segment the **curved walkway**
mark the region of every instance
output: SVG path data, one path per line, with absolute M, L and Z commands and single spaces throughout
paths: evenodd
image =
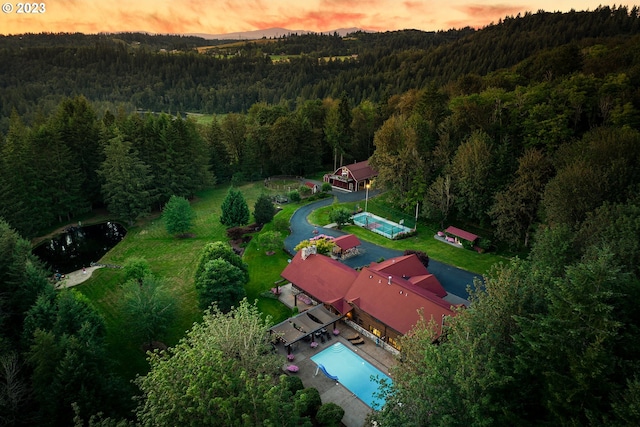
M 293 215 L 290 222 L 291 234 L 284 240 L 285 249 L 291 254 L 295 254 L 294 248 L 300 241 L 314 237 L 313 228 L 318 228 L 321 233 L 335 237 L 347 234 L 341 230 L 323 227 L 315 227 L 308 222 L 307 217 L 312 211 L 333 203 L 333 198 L 328 198 L 301 207 Z M 436 276 L 447 292 L 464 299 L 468 300 L 467 286 L 472 286 L 475 278 L 482 279 L 480 275 L 449 265 L 431 259 L 429 263 L 429 271 Z M 363 254 L 345 260 L 343 263 L 353 268 L 358 268 L 376 261 L 382 258 L 387 259 L 402 255 L 402 251 L 383 247 L 363 240 L 361 246 L 364 250 Z M 334 190 L 330 194 L 337 197 L 339 202 L 348 202 L 365 200 L 365 191 L 347 193 Z M 369 198 L 380 193 L 376 191 L 369 191 Z

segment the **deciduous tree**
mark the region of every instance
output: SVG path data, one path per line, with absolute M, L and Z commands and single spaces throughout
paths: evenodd
M 141 280 L 132 279 L 127 281 L 122 287 L 122 294 L 120 300 L 120 311 L 123 320 L 127 325 L 132 338 L 138 343 L 147 343 L 149 349 L 153 348 L 153 340 L 160 340 L 173 320 L 175 315 L 176 307 L 173 301 L 173 297 L 160 279 L 147 273 Z
M 192 425 L 233 426 L 266 424 L 271 414 L 278 414 L 279 419 L 290 399 L 279 400 L 281 393 L 277 393 L 274 387 L 279 387 L 278 372 L 280 364 L 277 357 L 270 352 L 269 333 L 270 319 L 262 317 L 257 308 L 245 301 L 226 314 L 216 308 L 206 312 L 202 322 L 196 323 L 179 344 L 162 355 L 154 354 L 149 356 L 151 368 L 147 375 L 139 377 L 136 382 L 143 394 L 137 413 L 138 421 L 143 425 Z
M 248 267 L 241 257 L 236 254 L 230 246 L 222 242 L 219 241 L 206 244 L 201 253 L 195 275 L 196 278 L 204 271 L 206 263 L 219 258 L 223 259 L 240 269 L 246 276 L 246 281 L 248 281 Z
M 227 312 L 241 300 L 246 294 L 244 287 L 247 277 L 241 269 L 221 258 L 218 258 L 207 262 L 204 266 L 204 270 L 196 277 L 195 286 L 198 293 L 199 305 L 203 310 L 214 304 L 223 312 Z

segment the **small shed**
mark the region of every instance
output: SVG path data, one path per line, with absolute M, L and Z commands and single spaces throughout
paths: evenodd
M 474 245 L 479 236 L 464 230 L 460 229 L 456 227 L 450 226 L 443 232 L 446 234 L 454 237 L 456 243 L 461 244 L 463 243 L 459 240 L 464 240 L 469 242 Z
M 311 189 L 312 194 L 316 194 L 319 190 L 319 189 L 318 185 L 312 182 L 305 182 L 305 186 Z

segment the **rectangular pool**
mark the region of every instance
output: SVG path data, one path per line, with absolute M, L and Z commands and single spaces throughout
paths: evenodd
M 394 239 L 398 234 L 411 232 L 412 229 L 401 224 L 391 221 L 368 212 L 361 212 L 352 217 L 354 224 L 367 229 L 373 232 L 384 236 L 390 239 Z
M 337 377 L 337 381 L 340 383 L 370 407 L 374 409 L 381 409 L 384 404 L 384 400 L 373 396 L 376 391 L 378 391 L 379 384 L 370 377 L 375 377 L 386 380 L 387 384 L 391 384 L 392 380 L 386 375 L 341 343 L 336 343 L 310 358 L 319 366 L 322 365 L 328 374 L 332 376 Z M 323 375 L 319 368 L 318 375 Z

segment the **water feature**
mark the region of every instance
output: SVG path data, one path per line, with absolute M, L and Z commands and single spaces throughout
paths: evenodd
M 37 256 L 54 272 L 65 274 L 87 267 L 98 260 L 126 236 L 126 229 L 120 224 L 113 222 L 107 222 L 89 226 L 70 226 L 61 234 L 45 242 L 33 249 L 33 253 Z
M 324 374 L 334 378 L 366 404 L 374 409 L 379 409 L 384 405 L 385 401 L 374 393 L 378 392 L 380 384 L 372 378 L 384 379 L 387 384 L 391 384 L 392 380 L 388 376 L 383 373 L 357 354 L 352 351 L 341 343 L 336 343 L 310 358 L 317 364 L 319 369 L 321 365 Z

